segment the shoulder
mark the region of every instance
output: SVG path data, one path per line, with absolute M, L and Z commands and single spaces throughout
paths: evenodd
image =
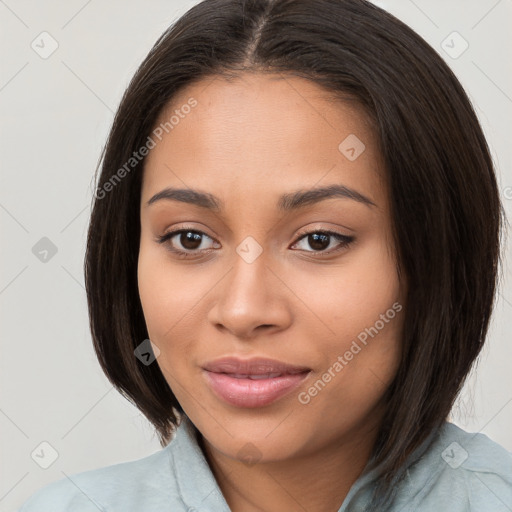
M 228 507 L 198 443 L 198 431 L 188 418 L 184 415 L 171 442 L 163 449 L 145 458 L 71 475 L 44 487 L 37 492 L 20 508 L 18 512 L 141 512 L 189 512 L 193 510 L 214 510 L 218 512 L 230 512 Z
M 159 510 L 164 502 L 168 506 L 172 500 L 174 480 L 171 476 L 169 453 L 170 443 L 167 447 L 154 454 L 138 460 L 122 463 L 80 473 L 69 475 L 40 489 L 29 498 L 17 512 L 62 512 L 66 511 L 93 512 L 112 510 L 130 510 L 139 508 L 141 510 Z M 140 507 L 135 506 L 139 503 Z
M 512 508 L 512 454 L 483 434 L 467 432 L 451 423 L 445 423 L 424 455 L 408 469 L 404 485 L 405 494 L 409 497 L 408 502 L 417 506 L 414 510 L 423 511 L 438 509 L 443 510 L 448 509 L 454 512 L 510 512 Z

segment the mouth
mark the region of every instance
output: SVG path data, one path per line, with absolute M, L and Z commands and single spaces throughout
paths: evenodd
M 267 359 L 255 359 L 243 360 L 235 358 L 225 358 L 205 364 L 203 373 L 207 384 L 216 396 L 233 406 L 245 408 L 254 408 L 268 405 L 288 394 L 303 383 L 310 373 L 312 369 L 302 366 L 292 365 L 278 361 Z

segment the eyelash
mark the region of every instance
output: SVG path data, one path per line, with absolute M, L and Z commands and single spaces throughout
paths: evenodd
M 354 243 L 355 237 L 341 234 L 333 231 L 325 230 L 314 230 L 308 232 L 302 233 L 299 237 L 292 245 L 296 245 L 300 241 L 312 234 L 318 234 L 330 236 L 336 239 L 339 243 L 338 248 L 327 251 L 305 251 L 303 252 L 321 255 L 331 254 L 342 250 Z M 200 251 L 196 250 L 191 250 L 185 251 L 171 247 L 171 245 L 167 243 L 178 234 L 191 232 L 196 234 L 203 235 L 213 240 L 213 239 L 203 232 L 192 228 L 182 228 L 169 232 L 156 238 L 158 244 L 167 244 L 167 249 L 181 258 L 185 258 L 197 256 Z M 210 253 L 213 249 L 208 249 L 207 252 Z

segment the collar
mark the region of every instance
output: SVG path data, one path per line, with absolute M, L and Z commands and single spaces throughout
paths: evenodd
M 187 416 L 182 413 L 182 420 L 177 430 L 175 437 L 171 442 L 169 451 L 170 461 L 176 476 L 176 481 L 181 500 L 191 510 L 211 510 L 217 512 L 231 512 L 218 485 L 207 461 L 198 443 L 199 432 Z
M 188 417 L 184 413 L 174 438 L 168 446 L 170 462 L 176 477 L 176 482 L 180 498 L 189 510 L 211 510 L 217 512 L 231 512 L 206 459 L 198 443 L 198 438 L 201 434 Z M 371 460 L 364 471 L 351 488 L 338 512 L 364 512 L 372 508 L 373 494 L 381 472 L 380 465 L 371 469 Z M 403 467 L 402 476 L 402 481 L 406 486 L 409 476 L 409 469 L 422 459 L 434 440 L 439 436 L 439 430 L 434 430 L 427 438 L 409 457 Z M 385 510 L 380 506 L 385 504 L 379 504 L 378 510 Z M 398 485 L 393 485 L 396 490 Z

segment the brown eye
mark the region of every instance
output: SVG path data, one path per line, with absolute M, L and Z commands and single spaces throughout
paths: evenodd
M 330 241 L 330 235 L 314 233 L 307 235 L 308 245 L 315 250 L 322 251 L 328 248 Z
M 355 237 L 343 235 L 339 233 L 327 231 L 316 231 L 314 232 L 306 233 L 295 243 L 293 247 L 298 246 L 299 249 L 308 252 L 317 253 L 330 253 L 344 248 L 350 245 L 354 241 Z
M 189 231 L 185 231 L 180 233 L 179 238 L 178 237 L 180 243 L 185 249 L 189 250 L 193 250 L 197 249 L 201 245 L 202 239 L 202 235 L 196 232 Z
M 208 251 L 213 248 L 211 241 L 215 244 L 214 240 L 203 232 L 189 229 L 180 229 L 165 234 L 157 239 L 158 243 L 167 245 L 169 250 L 181 254 L 193 254 Z

